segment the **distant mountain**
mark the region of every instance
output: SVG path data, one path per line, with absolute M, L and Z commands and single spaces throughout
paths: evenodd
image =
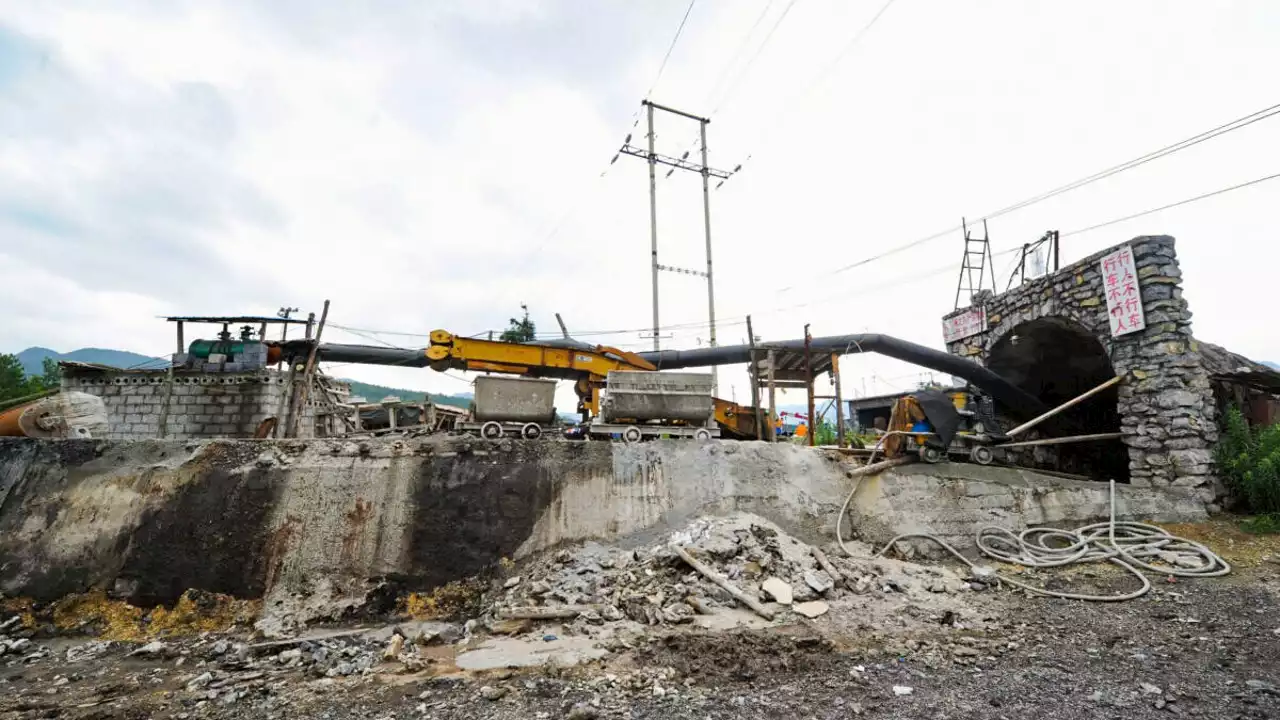
M 432 403 L 467 408 L 472 400 L 472 394 L 444 395 L 378 385 L 342 378 L 338 379 L 350 385 L 353 396 L 360 396 L 369 402 L 377 402 L 388 396 L 395 396 L 405 401 L 419 401 L 427 397 Z
M 1264 361 L 1261 363 L 1271 368 L 1276 370 L 1280 370 L 1280 365 L 1274 362 L 1268 361 Z
M 69 361 L 99 364 L 122 369 L 143 369 L 166 368 L 170 362 L 166 359 L 150 357 L 127 351 L 95 348 L 84 348 L 64 353 L 41 347 L 30 347 L 16 354 L 27 375 L 38 376 L 43 373 L 43 362 L 47 357 L 57 361 Z M 388 396 L 396 396 L 404 400 L 420 400 L 429 395 L 432 402 L 466 408 L 472 400 L 471 394 L 448 395 L 432 394 L 401 388 L 396 388 L 372 384 L 346 379 L 340 379 L 351 386 L 353 395 L 358 395 L 371 402 L 377 402 Z
M 30 347 L 16 354 L 25 372 L 29 375 L 40 375 L 43 371 L 43 362 L 47 357 L 59 361 L 68 361 L 101 364 L 112 367 L 128 369 L 145 368 L 163 368 L 168 366 L 168 360 L 125 351 L 95 348 L 84 348 L 65 353 L 61 353 L 44 347 Z

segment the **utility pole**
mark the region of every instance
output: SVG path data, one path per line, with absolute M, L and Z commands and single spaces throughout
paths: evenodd
M 704 228 L 706 251 L 706 270 L 705 275 L 707 283 L 709 320 L 709 343 L 711 347 L 717 346 L 713 274 L 711 224 L 709 197 L 709 178 L 707 136 L 707 129 L 708 119 L 700 119 L 701 156 L 701 172 L 704 214 Z M 713 390 L 718 389 L 718 366 L 712 365 Z
M 659 270 L 657 238 L 656 181 L 656 167 L 654 113 L 654 106 L 644 101 L 647 112 L 648 173 L 649 177 L 651 246 L 653 344 L 654 351 L 658 351 L 660 347 L 659 336 L 659 283 L 658 274 Z
M 815 431 L 816 427 L 814 395 L 814 377 L 812 367 L 812 357 L 810 325 L 806 323 L 804 327 L 805 369 L 806 374 L 808 423 L 808 443 L 811 448 L 815 445 Z
M 707 133 L 708 118 L 657 104 L 645 99 L 642 103 L 646 111 L 648 132 L 646 149 L 630 144 L 629 137 L 619 152 L 647 160 L 649 168 L 651 264 L 653 309 L 653 334 L 654 350 L 659 350 L 659 271 L 667 271 L 706 278 L 708 290 L 709 342 L 712 347 L 717 345 L 716 336 L 709 187 L 711 176 L 723 181 L 734 173 L 711 168 L 708 164 Z M 656 197 L 656 164 L 668 165 L 672 168 L 695 172 L 702 176 L 706 270 L 700 271 L 663 265 L 658 262 L 658 243 Z M 701 149 L 701 163 L 689 162 L 687 152 L 679 158 L 658 153 L 655 148 L 656 141 L 654 117 L 655 110 L 698 122 L 700 127 Z M 713 379 L 717 379 L 713 368 Z

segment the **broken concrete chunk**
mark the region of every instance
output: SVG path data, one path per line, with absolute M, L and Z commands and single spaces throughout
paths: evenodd
M 142 646 L 129 653 L 129 657 L 140 656 L 155 656 L 164 653 L 167 647 L 163 642 L 157 641 L 153 641 Z
M 186 688 L 189 691 L 194 691 L 206 687 L 213 679 L 213 675 L 209 672 L 205 672 L 193 678 L 187 683 Z
M 803 577 L 805 583 L 817 593 L 824 594 L 831 590 L 834 586 L 834 580 L 825 570 L 806 570 Z
M 816 601 L 792 604 L 792 610 L 806 618 L 813 619 L 825 614 L 830 610 L 829 605 L 824 601 L 818 600 Z
M 487 628 L 492 634 L 505 635 L 516 635 L 527 631 L 532 627 L 531 622 L 527 619 L 522 618 L 514 619 L 510 618 L 508 619 L 495 620 L 488 623 Z
M 521 576 L 514 576 L 507 579 L 503 585 L 504 589 L 510 589 L 515 587 L 519 585 L 521 581 Z
M 400 634 L 396 632 L 391 638 L 383 652 L 383 660 L 394 660 L 400 655 L 404 648 L 405 638 Z
M 761 589 L 778 603 L 786 605 L 790 605 L 793 600 L 793 591 L 790 585 L 786 582 L 776 577 L 770 577 L 761 584 Z

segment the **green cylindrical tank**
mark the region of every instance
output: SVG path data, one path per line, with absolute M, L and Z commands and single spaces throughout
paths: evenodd
M 212 354 L 221 354 L 229 356 L 243 354 L 248 345 L 260 345 L 255 341 L 247 342 L 237 341 L 203 340 L 195 340 L 189 345 L 188 355 L 202 359 L 207 359 Z

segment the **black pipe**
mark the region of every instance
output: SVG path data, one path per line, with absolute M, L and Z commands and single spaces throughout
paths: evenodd
M 997 374 L 972 361 L 934 349 L 882 334 L 857 334 L 813 338 L 811 348 L 817 352 L 846 354 L 865 352 L 873 352 L 962 378 L 983 390 L 1017 416 L 1029 418 L 1040 415 L 1050 409 L 1038 399 Z M 327 362 L 386 365 L 410 367 L 427 367 L 430 363 L 423 349 L 402 349 L 386 347 L 324 343 L 319 346 L 318 359 Z M 673 350 L 642 352 L 637 354 L 661 370 L 744 363 L 750 362 L 750 345 L 737 345 L 689 350 Z M 803 352 L 805 348 L 804 339 L 757 344 L 757 353 L 763 353 L 770 349 Z M 285 356 L 304 354 L 309 346 L 305 340 L 285 343 Z
M 413 367 L 427 367 L 430 363 L 423 349 L 403 349 L 388 347 L 357 345 L 322 343 L 318 350 L 318 360 L 327 362 L 383 365 Z M 289 341 L 284 344 L 283 350 L 285 357 L 303 357 L 309 350 L 309 344 L 305 341 Z
M 1016 415 L 1031 418 L 1049 410 L 1039 399 L 1000 376 L 975 362 L 941 351 L 882 334 L 856 334 L 813 338 L 811 344 L 812 351 L 843 354 L 873 352 L 965 379 L 986 392 Z M 660 369 L 675 369 L 751 362 L 751 348 L 748 344 L 689 350 L 671 350 L 636 353 Z M 758 356 L 770 349 L 799 352 L 805 351 L 805 341 L 801 339 L 757 344 L 756 349 Z

